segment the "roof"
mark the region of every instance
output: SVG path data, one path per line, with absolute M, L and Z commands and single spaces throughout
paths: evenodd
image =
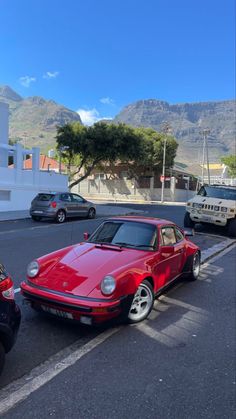
M 150 224 L 161 225 L 166 224 L 175 225 L 172 221 L 164 219 L 156 218 L 152 217 L 134 216 L 118 216 L 116 217 L 112 217 L 108 219 L 104 220 L 107 221 L 116 220 L 127 221 L 142 222 Z
M 42 170 L 59 170 L 59 162 L 56 160 L 48 157 L 48 156 L 41 154 L 40 157 L 39 168 Z M 32 169 L 32 157 L 28 158 L 30 159 L 24 160 L 24 166 L 23 164 L 24 169 Z M 62 162 L 61 167 L 61 169 L 65 171 L 66 167 Z

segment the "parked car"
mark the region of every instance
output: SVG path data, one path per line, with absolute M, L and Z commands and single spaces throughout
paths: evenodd
M 173 281 L 184 275 L 190 280 L 196 280 L 199 274 L 200 266 L 200 249 L 188 239 L 183 231 L 172 222 L 160 219 L 136 217 L 116 217 L 104 221 L 90 237 L 88 233 L 84 233 L 85 241 L 57 251 L 32 261 L 29 265 L 27 271 L 27 279 L 21 283 L 22 294 L 30 303 L 33 309 L 86 324 L 100 323 L 115 317 L 120 316 L 132 323 L 144 320 L 152 310 L 155 296 Z
M 0 375 L 4 366 L 5 358 L 5 354 L 9 352 L 13 346 L 15 342 L 20 324 L 21 316 L 20 310 L 18 306 L 14 300 L 14 293 L 13 282 L 6 270 L 2 264 L 0 264 Z
M 67 218 L 72 217 L 86 217 L 91 219 L 95 217 L 96 213 L 96 208 L 93 203 L 88 201 L 79 195 L 74 193 L 62 192 L 57 193 L 40 193 L 35 197 L 31 203 L 30 213 L 31 217 L 34 221 L 40 221 L 44 217 L 55 219 L 59 223 L 63 223 Z
M 195 223 L 207 223 L 221 226 L 226 228 L 229 235 L 236 238 L 236 187 L 217 185 L 204 185 L 194 197 L 187 202 L 186 211 L 184 219 L 184 226 L 192 228 L 195 226 Z

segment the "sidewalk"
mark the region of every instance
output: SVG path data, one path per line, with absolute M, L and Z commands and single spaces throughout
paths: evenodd
M 98 216 L 112 216 L 121 215 L 144 214 L 144 211 L 140 210 L 135 210 L 127 208 L 117 206 L 113 206 L 104 204 L 96 204 L 96 211 Z M 14 211 L 0 212 L 0 222 L 5 221 L 23 219 L 30 218 L 29 211 L 27 210 L 17 210 L 19 211 Z

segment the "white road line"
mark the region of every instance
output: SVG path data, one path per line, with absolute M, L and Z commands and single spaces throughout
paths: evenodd
M 18 384 L 14 382 L 0 391 L 0 415 L 6 413 L 10 409 L 11 409 L 18 403 L 24 400 L 32 393 L 37 390 L 55 377 L 64 370 L 76 363 L 80 359 L 105 341 L 110 337 L 119 331 L 122 327 L 118 327 L 104 332 L 83 346 L 76 350 L 72 351 L 69 355 L 65 356 L 65 355 L 67 348 L 61 352 L 62 356 L 58 361 L 58 356 L 54 356 L 54 361 L 50 362 L 50 366 L 45 370 L 45 366 L 43 363 L 41 367 L 36 367 L 37 372 L 37 376 L 34 376 L 34 369 L 22 379 L 18 380 Z M 72 345 L 73 348 L 76 345 Z

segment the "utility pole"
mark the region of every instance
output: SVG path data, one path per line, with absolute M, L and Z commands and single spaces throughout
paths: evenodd
M 162 175 L 162 181 L 161 198 L 161 203 L 165 202 L 164 201 L 164 197 L 165 181 L 165 169 L 166 155 L 166 151 L 167 135 L 170 134 L 171 130 L 171 125 L 166 122 L 163 124 L 162 131 L 165 135 L 164 141 L 163 158 Z
M 208 183 L 210 186 L 210 175 L 209 164 L 208 147 L 208 143 L 207 138 L 210 132 L 210 130 L 208 129 L 203 129 L 203 131 L 199 133 L 202 135 L 203 135 L 203 144 L 202 161 L 202 184 L 204 184 L 204 175 L 205 157 L 206 159 L 207 170 L 208 178 Z

